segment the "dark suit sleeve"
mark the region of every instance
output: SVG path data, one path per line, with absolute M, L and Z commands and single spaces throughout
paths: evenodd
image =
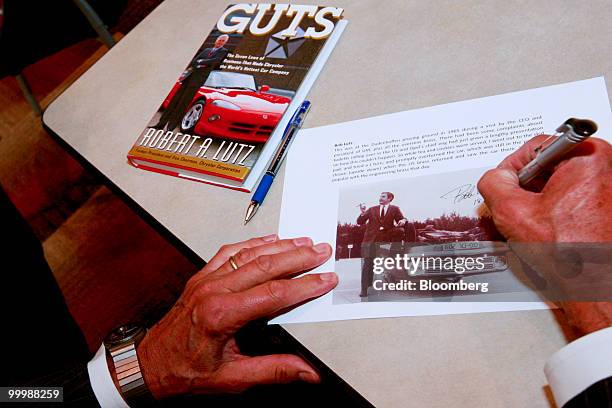
M 45 387 L 45 386 L 62 387 L 64 392 L 62 406 L 86 407 L 90 406 L 94 407 L 99 405 L 91 385 L 87 368 L 87 363 L 83 362 L 69 367 L 62 368 L 38 378 L 32 379 L 26 384 L 19 384 L 21 385 Z
M 0 375 L 0 386 L 64 386 L 64 400 L 69 401 L 74 398 L 83 402 L 91 400 L 92 404 L 85 403 L 80 406 L 95 405 L 95 397 L 90 385 L 86 366 L 91 356 L 84 338 L 78 326 L 70 314 L 58 285 L 44 257 L 42 246 L 27 223 L 21 216 L 2 189 L 0 187 L 0 225 L 10 233 L 10 239 L 0 246 L 0 255 L 3 260 L 3 288 L 0 298 L 0 314 L 4 327 L 9 328 L 12 335 L 5 333 L 0 337 L 0 348 L 4 350 Z
M 601 380 L 589 387 L 566 403 L 562 408 L 589 408 L 612 407 L 612 377 Z
M 363 213 L 358 216 L 357 220 L 357 224 L 359 225 L 363 225 L 369 220 L 370 216 L 370 210 L 372 209 L 368 209 L 367 211 Z
M 397 210 L 394 215 L 394 221 L 399 221 L 405 218 L 402 213 L 400 208 L 396 206 L 395 208 L 397 209 Z
M 203 66 L 204 65 L 209 66 L 213 66 L 221 62 L 227 56 L 228 50 L 224 48 L 222 48 L 209 57 L 207 56 L 211 49 L 206 49 L 197 56 L 195 63 L 195 65 Z
M 206 59 L 206 55 L 210 52 L 210 48 L 207 48 L 205 49 L 196 55 L 196 57 L 192 60 L 190 65 L 195 68 L 198 64 L 199 59 L 200 60 L 204 60 Z

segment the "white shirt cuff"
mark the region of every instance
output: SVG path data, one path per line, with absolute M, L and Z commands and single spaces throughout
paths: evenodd
M 558 406 L 561 407 L 573 398 L 600 380 L 612 377 L 612 326 L 592 333 L 576 340 L 561 349 L 550 357 L 545 366 L 544 371 Z
M 119 392 L 115 386 L 108 367 L 104 345 L 101 345 L 92 360 L 88 363 L 87 367 L 91 385 L 95 395 L 99 403 L 102 408 L 129 408 Z

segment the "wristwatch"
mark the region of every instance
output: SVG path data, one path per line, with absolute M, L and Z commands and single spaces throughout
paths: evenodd
M 112 331 L 105 339 L 103 343 L 105 347 L 110 371 L 119 390 L 123 398 L 130 407 L 147 406 L 151 405 L 155 400 L 151 394 L 144 380 L 136 351 L 136 348 L 147 332 L 143 325 L 136 323 L 131 323 L 119 327 Z

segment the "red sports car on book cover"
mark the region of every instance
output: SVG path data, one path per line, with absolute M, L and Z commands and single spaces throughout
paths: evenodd
M 215 136 L 228 139 L 248 142 L 265 143 L 280 120 L 291 100 L 288 96 L 271 93 L 269 86 L 263 85 L 258 88 L 252 75 L 240 73 L 219 71 L 212 71 L 203 85 L 199 89 L 186 112 L 180 124 L 181 131 L 185 133 L 191 133 L 203 136 Z M 182 75 L 162 104 L 165 109 L 181 85 Z

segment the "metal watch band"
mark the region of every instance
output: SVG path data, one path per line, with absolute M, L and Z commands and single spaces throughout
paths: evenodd
M 111 355 L 115 369 L 115 374 L 118 381 L 123 396 L 128 400 L 130 395 L 135 394 L 137 395 L 142 393 L 141 389 L 144 385 L 144 392 L 148 392 L 141 371 L 136 351 L 135 344 L 131 343 L 123 347 L 111 352 Z
M 114 370 L 113 374 L 119 386 L 121 395 L 130 407 L 150 406 L 156 403 L 145 382 L 142 374 L 136 348 L 146 333 L 146 330 L 142 327 L 134 324 L 120 327 L 111 333 L 104 342 L 107 352 L 111 359 Z

